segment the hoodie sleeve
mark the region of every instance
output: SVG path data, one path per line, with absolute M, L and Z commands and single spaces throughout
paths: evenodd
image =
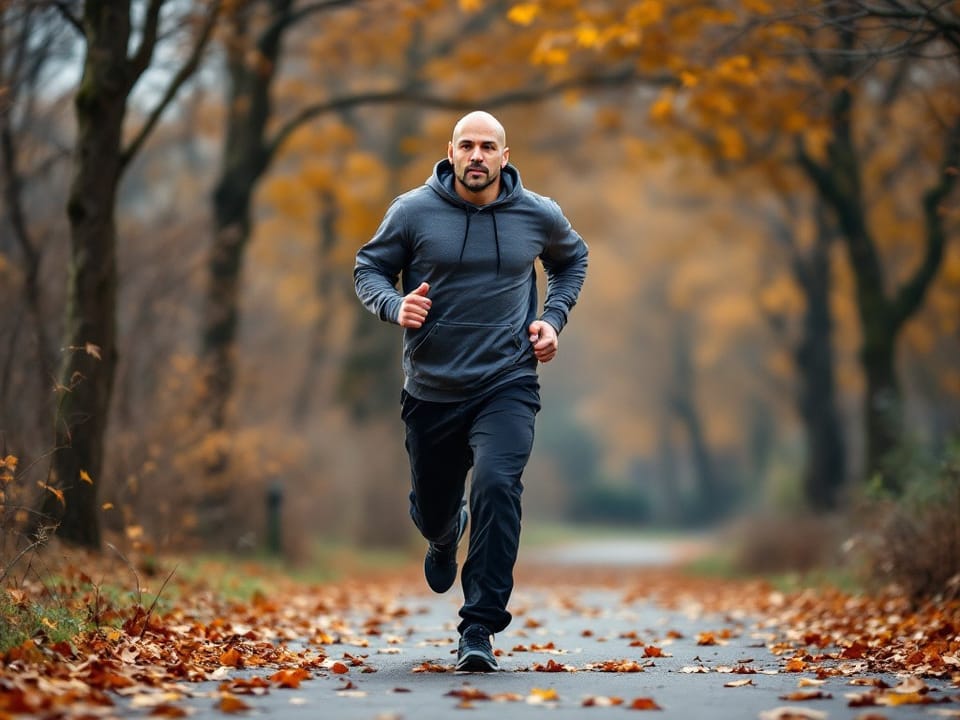
M 588 246 L 582 238 L 572 227 L 569 221 L 555 202 L 550 201 L 554 214 L 554 221 L 548 244 L 541 257 L 547 280 L 547 286 L 543 312 L 541 318 L 560 332 L 566 324 L 570 312 L 576 303 L 586 276 L 588 260 Z
M 367 309 L 384 321 L 396 323 L 403 295 L 396 289 L 400 274 L 409 261 L 409 254 L 404 215 L 401 203 L 395 200 L 388 209 L 376 233 L 357 253 L 354 271 L 355 289 L 358 297 Z

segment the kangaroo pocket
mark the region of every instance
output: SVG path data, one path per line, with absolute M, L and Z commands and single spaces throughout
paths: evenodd
M 404 360 L 404 370 L 408 376 L 422 384 L 439 389 L 470 388 L 480 385 L 487 379 L 516 364 L 521 357 L 523 350 L 523 336 L 506 324 L 487 324 L 448 322 L 441 321 L 434 324 L 424 337 L 411 348 Z

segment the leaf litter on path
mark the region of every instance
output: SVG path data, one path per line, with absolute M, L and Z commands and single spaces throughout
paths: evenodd
M 759 581 L 719 582 L 660 568 L 630 575 L 580 574 L 577 585 L 566 583 L 566 576 L 539 569 L 517 584 L 540 599 L 535 616 L 518 595 L 514 633 L 519 642 L 504 642 L 497 654 L 509 661 L 531 654 L 531 662 L 504 666 L 509 673 L 658 673 L 666 684 L 671 672 L 704 676 L 703 681 L 746 693 L 757 692 L 756 675 L 800 674 L 798 688 L 782 698 L 805 706 L 783 706 L 765 711 L 764 720 L 825 717 L 805 704 L 832 698 L 819 684 L 842 680 L 852 685 L 843 698 L 851 708 L 960 704 L 960 607 L 952 602 L 914 608 L 898 597 L 855 597 L 830 589 L 782 593 Z M 279 579 L 274 594 L 257 593 L 247 601 L 229 601 L 180 581 L 176 597 L 164 610 L 147 613 L 141 608 L 99 607 L 99 614 L 114 620 L 56 643 L 43 632 L 0 656 L 0 717 L 26 715 L 41 717 L 96 716 L 125 707 L 148 708 L 159 716 L 175 716 L 189 702 L 206 697 L 216 712 L 243 713 L 265 695 L 305 689 L 321 677 L 348 681 L 336 694 L 359 700 L 367 696 L 357 679 L 403 657 L 412 684 L 419 674 L 453 674 L 454 634 L 451 627 L 419 627 L 426 608 L 417 573 L 392 577 L 314 586 Z M 568 698 L 533 681 L 526 693 L 470 691 L 456 697 L 464 708 L 481 701 L 660 710 L 658 698 L 584 693 Z M 621 611 L 626 619 L 637 603 L 649 603 L 692 619 L 711 619 L 709 628 L 632 628 L 611 633 L 594 626 Z M 736 664 L 707 663 L 694 651 L 722 649 L 734 639 L 746 643 L 765 660 L 740 655 Z M 608 658 L 580 660 L 570 637 L 609 645 Z M 591 590 L 612 594 L 620 608 L 605 609 L 584 600 Z M 28 602 L 31 585 L 10 589 L 20 602 Z M 679 642 L 692 651 L 680 657 L 663 649 Z M 557 632 L 560 621 L 579 623 L 576 632 Z M 86 583 L 90 573 L 74 573 L 64 582 Z M 877 680 L 878 675 L 903 678 L 896 684 Z M 750 677 L 734 680 L 712 677 L 731 674 Z M 954 710 L 940 707 L 945 718 Z

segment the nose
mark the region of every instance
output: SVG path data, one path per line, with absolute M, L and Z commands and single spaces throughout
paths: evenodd
M 470 158 L 471 162 L 482 162 L 483 158 L 483 155 L 479 146 L 473 148 L 470 154 Z

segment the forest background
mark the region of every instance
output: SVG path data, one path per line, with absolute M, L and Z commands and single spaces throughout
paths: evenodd
M 470 109 L 489 109 L 501 119 L 525 185 L 557 200 L 591 247 L 589 277 L 555 362 L 542 368 L 543 405 L 534 456 L 525 475 L 525 519 L 661 528 L 712 527 L 743 515 L 774 518 L 777 529 L 753 544 L 763 556 L 780 543 L 813 555 L 871 524 L 896 518 L 901 535 L 925 528 L 954 553 L 936 582 L 955 576 L 960 555 L 957 432 L 960 419 L 960 211 L 960 2 L 555 0 L 341 0 L 8 1 L 0 3 L 0 144 L 4 198 L 0 243 L 0 467 L 4 557 L 53 532 L 68 542 L 96 549 L 109 540 L 164 548 L 259 549 L 276 533 L 289 556 L 305 558 L 318 538 L 389 547 L 413 542 L 406 512 L 407 472 L 398 415 L 400 331 L 367 314 L 353 295 L 352 262 L 394 196 L 423 182 L 445 150 L 455 120 Z M 268 506 L 282 503 L 282 528 L 271 526 Z

